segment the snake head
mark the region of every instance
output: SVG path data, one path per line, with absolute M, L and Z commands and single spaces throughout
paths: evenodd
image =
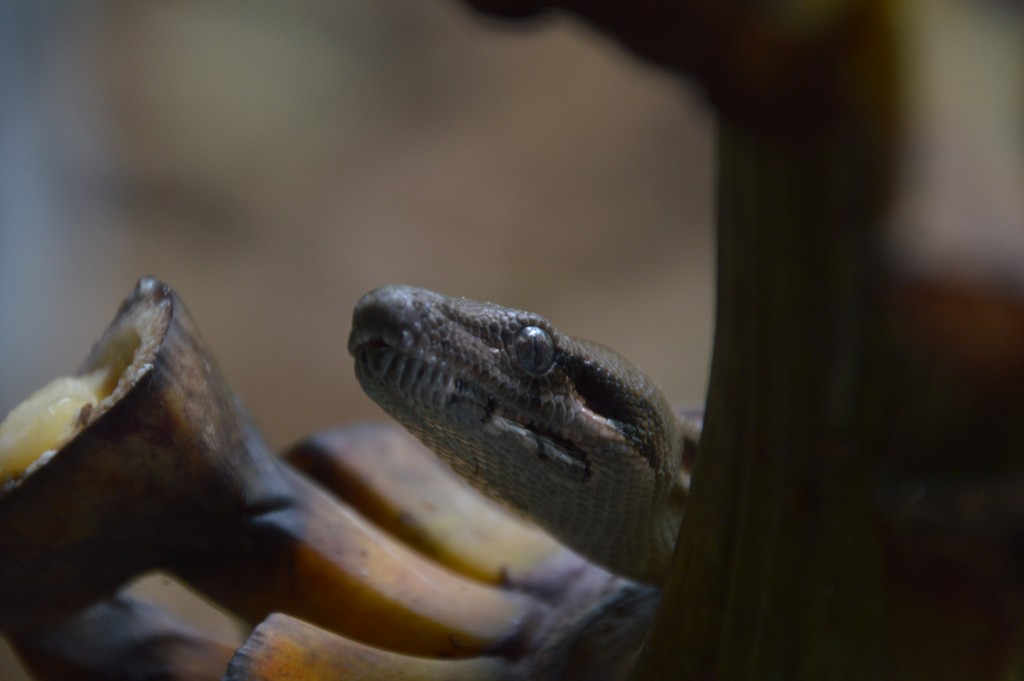
M 679 475 L 683 437 L 671 407 L 653 382 L 629 362 L 608 348 L 561 333 L 541 315 L 463 298 L 455 298 L 411 286 L 389 286 L 372 291 L 358 301 L 348 347 L 355 360 L 357 377 L 368 395 L 478 489 L 538 523 L 570 547 L 619 574 L 654 582 L 667 567 L 681 514 Z

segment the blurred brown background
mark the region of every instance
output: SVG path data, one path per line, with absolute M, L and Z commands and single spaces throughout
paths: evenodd
M 569 20 L 555 19 L 523 29 L 484 22 L 453 0 L 351 0 L 347 2 L 22 2 L 0 1 L 0 415 L 54 376 L 74 370 L 139 276 L 150 273 L 172 285 L 186 302 L 223 370 L 276 448 L 329 424 L 385 418 L 355 384 L 345 346 L 352 306 L 363 292 L 386 283 L 408 283 L 538 311 L 569 333 L 602 341 L 640 363 L 678 403 L 701 402 L 710 343 L 712 126 L 696 95 Z M 23 678 L 0 650 L 0 679 Z

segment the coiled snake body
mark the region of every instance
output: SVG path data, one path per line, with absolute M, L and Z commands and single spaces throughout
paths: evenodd
M 366 393 L 480 491 L 538 523 L 570 548 L 614 572 L 640 581 L 659 584 L 667 572 L 686 498 L 692 459 L 700 429 L 699 417 L 677 416 L 658 388 L 631 363 L 605 347 L 564 334 L 539 315 L 407 286 L 391 286 L 373 290 L 360 300 L 354 313 L 348 349 L 355 359 L 357 376 Z

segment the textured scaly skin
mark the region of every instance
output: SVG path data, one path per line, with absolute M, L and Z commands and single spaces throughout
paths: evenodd
M 699 424 L 678 419 L 659 389 L 633 365 L 608 348 L 563 334 L 540 315 L 405 286 L 391 286 L 371 291 L 357 303 L 348 349 L 355 358 L 357 376 L 366 393 L 473 485 L 491 497 L 538 523 L 569 547 L 615 573 L 649 583 L 660 583 L 667 571 L 686 498 L 688 467 Z

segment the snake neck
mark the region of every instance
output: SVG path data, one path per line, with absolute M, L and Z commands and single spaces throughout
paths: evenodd
M 365 392 L 479 490 L 544 527 L 567 546 L 615 573 L 649 583 L 659 583 L 668 570 L 689 482 L 687 450 L 694 440 L 691 422 L 680 421 L 654 383 L 620 355 L 602 346 L 561 333 L 540 315 L 404 286 L 390 286 L 370 292 L 357 304 L 348 348 L 356 360 L 356 374 Z

